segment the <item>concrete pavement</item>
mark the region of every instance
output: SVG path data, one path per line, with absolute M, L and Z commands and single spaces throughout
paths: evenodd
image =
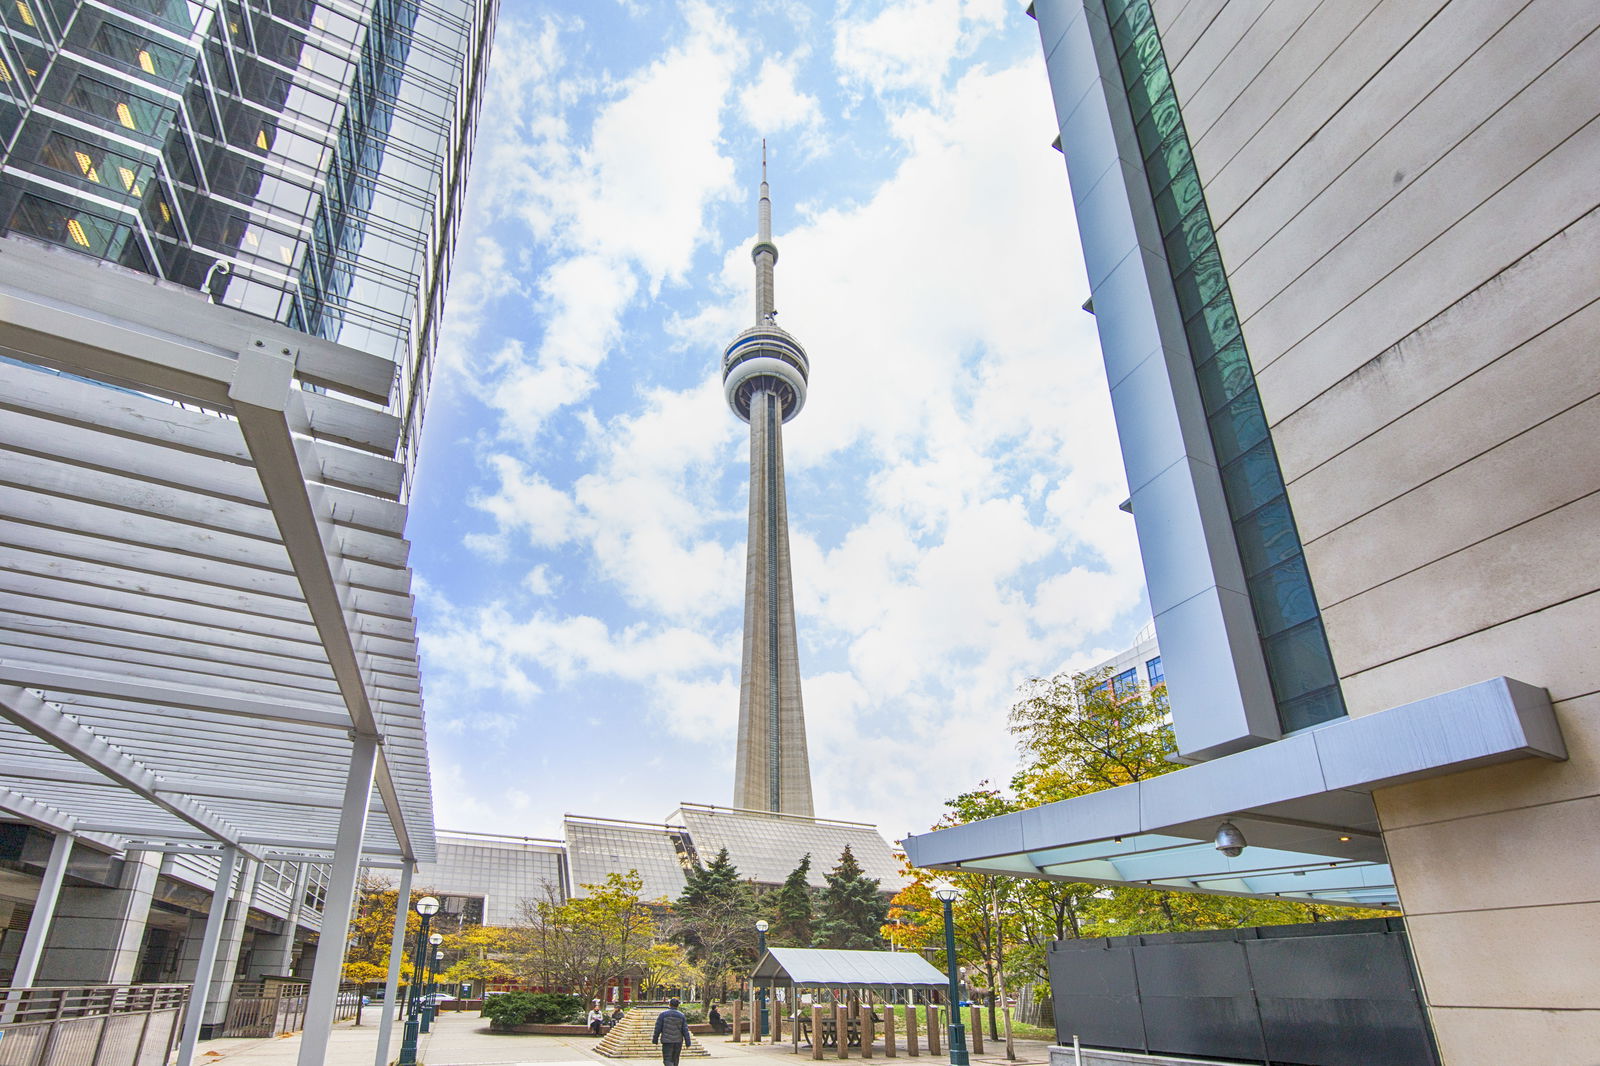
M 658 1060 L 612 1060 L 591 1051 L 597 1041 L 591 1036 L 552 1036 L 492 1033 L 485 1019 L 473 1013 L 447 1013 L 440 1015 L 419 1044 L 419 1061 L 427 1066 L 592 1066 L 595 1062 L 621 1066 L 628 1061 L 648 1066 Z M 296 1066 L 301 1037 L 297 1034 L 273 1039 L 222 1038 L 200 1043 L 195 1060 L 196 1066 Z M 378 1030 L 370 1019 L 360 1028 L 347 1023 L 335 1026 L 323 1066 L 374 1066 Z M 776 1066 L 774 1059 L 797 1065 L 814 1061 L 805 1047 L 797 1061 L 788 1045 L 751 1045 L 713 1036 L 704 1043 L 713 1058 L 762 1060 L 750 1066 Z M 1037 1066 L 1049 1060 L 1045 1041 L 1015 1041 L 1020 1066 Z M 948 1061 L 946 1054 L 909 1059 L 902 1050 L 894 1061 L 902 1066 L 940 1066 Z M 996 1055 L 991 1042 L 983 1055 L 972 1055 L 971 1063 L 986 1066 L 1007 1066 L 1002 1043 Z M 402 1028 L 397 1022 L 390 1044 L 390 1061 L 398 1055 Z M 871 1061 L 880 1066 L 885 1060 L 880 1048 Z M 860 1063 L 859 1051 L 852 1048 L 849 1062 Z M 830 1051 L 823 1061 L 836 1064 L 841 1061 Z

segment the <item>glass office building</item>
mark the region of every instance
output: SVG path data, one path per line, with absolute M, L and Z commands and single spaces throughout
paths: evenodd
M 0 8 L 0 215 L 6 233 L 43 240 L 210 294 L 213 300 L 395 361 L 400 385 L 390 407 L 405 423 L 403 447 L 409 468 L 429 378 L 498 0 L 12 0 Z

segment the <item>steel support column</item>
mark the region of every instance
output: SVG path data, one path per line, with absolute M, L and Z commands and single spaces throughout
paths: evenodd
M 196 1046 L 211 985 L 231 888 L 234 881 L 239 853 L 234 847 L 227 847 L 222 853 L 206 922 L 190 1000 L 186 1011 L 176 1066 L 192 1066 Z
M 298 1061 L 299 1066 L 323 1066 L 332 1027 L 358 876 L 379 744 L 376 735 L 356 735 L 352 737 L 352 751 L 334 857 L 328 885 L 317 954 L 310 983 L 304 1029 Z
M 388 1054 L 398 1003 L 398 978 L 401 968 L 407 925 L 411 911 L 410 890 L 414 867 L 407 863 L 402 866 L 397 890 L 396 911 L 385 989 L 385 997 L 382 1010 L 374 1066 L 386 1066 L 390 1060 Z
M 73 843 L 72 835 L 62 832 L 56 832 L 36 901 L 32 912 L 11 983 L 12 988 L 32 987 L 50 928 Z M 4 1007 L 0 1014 L 0 1022 L 9 1023 L 17 1006 L 8 996 Z

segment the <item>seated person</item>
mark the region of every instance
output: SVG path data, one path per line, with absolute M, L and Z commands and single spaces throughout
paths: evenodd
M 716 1034 L 726 1034 L 731 1029 L 724 1020 L 716 1005 L 712 1005 L 708 1017 L 708 1022 L 711 1027 L 712 1032 Z
M 597 1000 L 587 1016 L 587 1023 L 592 1034 L 596 1036 L 603 1036 L 603 1029 L 606 1017 Z

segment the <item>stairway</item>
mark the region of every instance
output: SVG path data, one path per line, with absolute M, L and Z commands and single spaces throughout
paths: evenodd
M 659 1010 L 634 1008 L 625 1011 L 623 1018 L 610 1029 L 594 1048 L 598 1054 L 613 1058 L 644 1059 L 660 1059 L 661 1049 L 651 1040 Z M 696 1037 L 683 1047 L 682 1058 L 709 1057 L 709 1053 L 700 1042 L 700 1038 Z

